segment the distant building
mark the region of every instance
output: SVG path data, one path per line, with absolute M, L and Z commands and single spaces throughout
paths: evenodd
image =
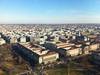
M 24 43 L 26 42 L 26 38 L 27 37 L 23 36 L 19 38 L 19 42 Z
M 4 39 L 0 38 L 0 45 L 2 45 L 6 43 L 6 41 Z
M 10 39 L 10 43 L 17 43 L 18 42 L 17 37 L 11 37 Z

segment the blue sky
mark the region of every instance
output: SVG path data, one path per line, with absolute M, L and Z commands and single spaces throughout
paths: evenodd
M 0 0 L 0 23 L 100 23 L 100 0 Z

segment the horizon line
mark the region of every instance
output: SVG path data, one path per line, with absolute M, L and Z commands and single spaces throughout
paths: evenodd
M 12 24 L 100 24 L 100 23 L 0 23 L 0 25 L 3 24 L 9 24 L 7 25 Z

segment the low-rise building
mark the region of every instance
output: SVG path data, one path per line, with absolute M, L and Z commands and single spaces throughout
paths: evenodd
M 70 48 L 72 49 L 66 50 L 66 54 L 69 56 L 76 56 L 82 54 L 82 49 L 80 48 Z
M 56 48 L 67 48 L 70 49 L 73 45 L 74 47 L 74 44 L 68 43 L 59 43 L 55 45 L 58 47 Z
M 83 50 L 84 55 L 85 54 L 89 54 L 89 45 L 86 45 Z
M 18 41 L 17 37 L 11 37 L 10 39 L 10 43 L 17 43 Z
M 82 51 L 80 47 L 82 45 L 77 45 L 79 47 L 74 47 L 77 46 L 75 44 L 67 43 L 60 43 L 55 45 L 57 46 L 57 47 L 59 51 L 57 51 L 61 54 L 66 54 L 64 55 L 71 56 L 76 56 L 83 53 L 82 52 Z M 66 53 L 64 53 L 64 52 L 65 52 Z
M 39 63 L 45 63 L 45 64 L 54 62 L 59 58 L 59 54 L 54 52 L 48 52 L 47 54 L 41 55 L 39 59 Z
M 34 60 L 35 62 L 40 64 L 43 63 L 45 64 L 55 62 L 58 58 L 59 60 L 59 54 L 55 52 L 52 51 L 52 52 L 48 50 L 47 50 L 43 47 L 40 46 L 36 44 L 32 44 L 28 43 L 22 44 L 23 43 L 19 44 L 16 45 L 17 49 L 18 51 L 18 49 L 22 51 L 23 49 L 24 53 L 23 55 L 27 54 L 26 55 L 24 58 L 30 59 Z M 29 58 L 27 58 L 27 57 L 28 57 Z
M 95 44 L 91 44 L 89 47 L 89 51 L 95 51 L 99 48 L 99 44 L 97 43 Z
M 2 45 L 6 43 L 6 41 L 2 38 L 0 38 L 0 45 Z
M 26 38 L 27 37 L 23 36 L 19 38 L 19 42 L 24 43 L 26 42 Z

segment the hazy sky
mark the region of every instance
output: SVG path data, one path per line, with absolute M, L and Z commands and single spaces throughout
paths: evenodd
M 100 0 L 0 0 L 0 23 L 100 23 Z

